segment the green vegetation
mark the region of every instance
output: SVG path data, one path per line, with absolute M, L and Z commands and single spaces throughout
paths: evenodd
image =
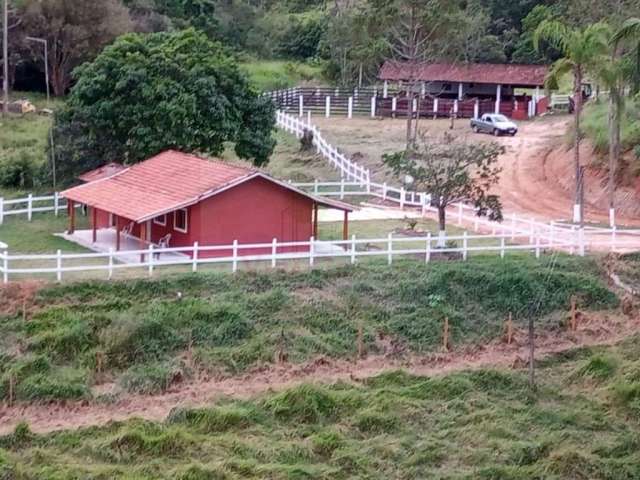
M 3 335 L 0 341 L 0 399 L 7 397 L 10 378 L 14 380 L 19 401 L 90 396 L 90 387 L 97 383 L 96 372 L 130 392 L 158 392 L 198 371 L 227 375 L 240 373 L 253 366 L 272 362 L 281 349 L 294 364 L 322 355 L 337 358 L 352 357 L 358 328 L 363 326 L 365 346 L 370 353 L 381 353 L 378 335 L 388 335 L 409 351 L 427 353 L 440 347 L 443 317 L 450 318 L 453 343 L 459 345 L 498 337 L 509 311 L 519 320 L 531 311 L 536 300 L 543 299 L 539 310 L 532 313 L 541 320 L 540 326 L 552 328 L 563 322 L 570 295 L 578 294 L 582 308 L 612 309 L 618 301 L 599 279 L 599 266 L 591 259 L 559 256 L 557 268 L 550 270 L 549 259 L 539 262 L 532 259 L 504 260 L 479 257 L 466 263 L 399 261 L 391 267 L 378 261 L 353 267 L 332 267 L 299 273 L 279 271 L 176 276 L 154 281 L 141 280 L 111 283 L 88 282 L 49 287 L 39 292 L 27 323 L 23 320 L 21 307 L 0 317 Z
M 485 370 L 455 373 L 440 377 L 419 377 L 393 371 L 355 385 L 314 386 L 304 385 L 247 401 L 224 399 L 207 408 L 174 410 L 166 421 L 159 423 L 137 420 L 45 435 L 34 435 L 25 423 L 18 426 L 13 433 L 0 439 L 0 471 L 5 479 L 48 480 L 67 478 L 100 479 L 344 479 L 409 479 L 428 478 L 453 480 L 500 479 L 522 480 L 537 479 L 553 480 L 578 479 L 611 480 L 639 478 L 640 468 L 638 417 L 640 410 L 640 339 L 635 337 L 618 346 L 604 349 L 582 349 L 545 361 L 538 374 L 540 384 L 537 394 L 529 393 L 524 372 Z
M 251 82 L 258 90 L 266 91 L 287 88 L 297 86 L 302 83 L 315 82 L 321 81 L 322 77 L 320 66 L 315 64 L 292 61 L 265 60 L 267 61 L 256 60 L 248 62 L 241 63 L 240 68 L 248 75 Z

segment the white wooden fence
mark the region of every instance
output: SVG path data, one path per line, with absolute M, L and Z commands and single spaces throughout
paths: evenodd
M 384 238 L 358 238 L 354 235 L 348 240 L 317 240 L 312 237 L 309 241 L 297 242 L 279 242 L 275 237 L 271 243 L 242 244 L 236 241 L 229 245 L 201 246 L 197 242 L 190 246 L 159 249 L 151 245 L 146 249 L 125 251 L 128 257 L 141 258 L 138 262 L 128 263 L 120 262 L 116 251 L 92 253 L 63 253 L 59 250 L 54 254 L 11 254 L 4 246 L 0 246 L 0 273 L 5 284 L 13 279 L 38 278 L 53 276 L 58 282 L 66 278 L 66 274 L 75 273 L 103 272 L 110 280 L 116 271 L 131 269 L 144 269 L 148 276 L 153 276 L 156 270 L 168 267 L 187 266 L 194 272 L 207 265 L 227 265 L 235 273 L 241 263 L 252 262 L 262 263 L 273 268 L 295 262 L 313 267 L 320 261 L 345 259 L 349 264 L 355 264 L 360 258 L 383 257 L 390 266 L 397 257 L 411 257 L 419 261 L 430 262 L 436 255 L 453 254 L 462 260 L 467 260 L 470 253 L 498 254 L 502 259 L 510 252 L 531 252 L 538 259 L 544 250 L 561 249 L 571 254 L 584 254 L 584 246 L 557 237 L 553 238 L 539 233 L 532 239 L 525 235 L 519 239 L 522 243 L 509 243 L 514 237 L 510 234 L 484 235 L 471 235 L 464 231 L 463 235 L 447 237 L 447 248 L 436 248 L 437 237 L 430 234 L 424 236 L 400 237 L 390 234 Z
M 39 196 L 35 196 L 31 194 L 24 198 L 8 199 L 0 198 L 0 225 L 2 225 L 5 217 L 12 215 L 26 215 L 30 222 L 34 213 L 43 212 L 49 212 L 53 211 L 57 217 L 61 210 L 65 211 L 67 207 L 66 201 L 60 198 L 58 191 L 51 195 Z

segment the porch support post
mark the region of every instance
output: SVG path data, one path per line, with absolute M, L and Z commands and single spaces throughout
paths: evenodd
M 348 240 L 348 213 L 350 213 L 346 210 L 344 211 L 343 230 L 343 239 L 344 241 Z
M 145 249 L 146 227 L 146 222 L 142 223 L 140 223 L 139 236 L 139 247 L 140 251 Z M 140 262 L 144 264 L 145 258 L 145 257 L 144 253 L 140 253 Z
M 73 200 L 68 199 L 67 204 L 68 202 L 69 216 L 69 224 L 68 233 L 72 235 L 75 231 L 75 205 Z
M 121 240 L 120 235 L 120 224 L 118 216 L 113 215 L 115 216 L 116 240 L 116 251 L 120 251 L 120 244 Z
M 463 100 L 463 84 L 461 81 L 458 85 L 458 100 Z
M 92 237 L 93 243 L 96 243 L 97 239 L 97 210 L 95 207 L 91 207 L 92 209 Z
M 314 202 L 313 209 L 313 236 L 316 240 L 318 237 L 318 204 Z
M 496 88 L 496 95 L 495 112 L 496 114 L 500 113 L 501 96 L 502 90 L 501 86 L 499 83 Z

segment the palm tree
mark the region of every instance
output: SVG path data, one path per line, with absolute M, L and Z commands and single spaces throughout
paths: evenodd
M 620 28 L 613 33 L 609 42 L 611 52 L 609 61 L 602 64 L 598 75 L 602 82 L 609 90 L 609 161 L 608 184 L 608 195 L 611 227 L 615 226 L 615 178 L 620 155 L 620 148 L 621 140 L 620 135 L 622 118 L 625 106 L 624 86 L 627 80 L 633 80 L 638 61 L 638 53 L 640 49 L 640 18 L 628 18 Z M 631 44 L 630 57 L 625 59 L 623 55 L 625 51 L 625 44 Z
M 552 65 L 546 80 L 548 89 L 557 87 L 560 78 L 570 72 L 573 76 L 573 90 L 575 133 L 574 155 L 575 169 L 575 197 L 574 220 L 583 223 L 583 215 L 580 154 L 580 144 L 581 140 L 580 121 L 583 100 L 582 95 L 582 84 L 587 72 L 591 71 L 607 50 L 610 35 L 608 25 L 601 23 L 592 24 L 584 28 L 573 28 L 557 20 L 547 19 L 540 23 L 533 36 L 533 43 L 536 50 L 540 51 L 541 43 L 545 42 L 564 55 Z

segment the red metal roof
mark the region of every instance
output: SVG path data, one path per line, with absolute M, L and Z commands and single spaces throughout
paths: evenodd
M 404 62 L 386 61 L 380 69 L 379 76 L 381 80 L 399 81 L 412 79 L 422 81 L 434 81 L 510 85 L 526 87 L 544 86 L 546 76 L 548 72 L 548 65 L 498 64 L 486 64 L 464 63 L 459 64 L 437 63 L 413 65 Z
M 353 208 L 341 202 L 316 197 L 270 177 L 256 170 L 234 165 L 218 160 L 210 160 L 172 150 L 168 150 L 108 177 L 68 189 L 60 194 L 65 198 L 109 212 L 136 222 L 145 221 L 165 213 L 197 203 L 202 200 L 257 176 L 263 177 L 280 185 L 310 198 L 320 204 L 344 210 L 353 210 Z
M 126 166 L 116 163 L 109 163 L 98 168 L 84 173 L 77 178 L 84 182 L 90 182 L 101 179 L 109 177 L 125 169 Z

